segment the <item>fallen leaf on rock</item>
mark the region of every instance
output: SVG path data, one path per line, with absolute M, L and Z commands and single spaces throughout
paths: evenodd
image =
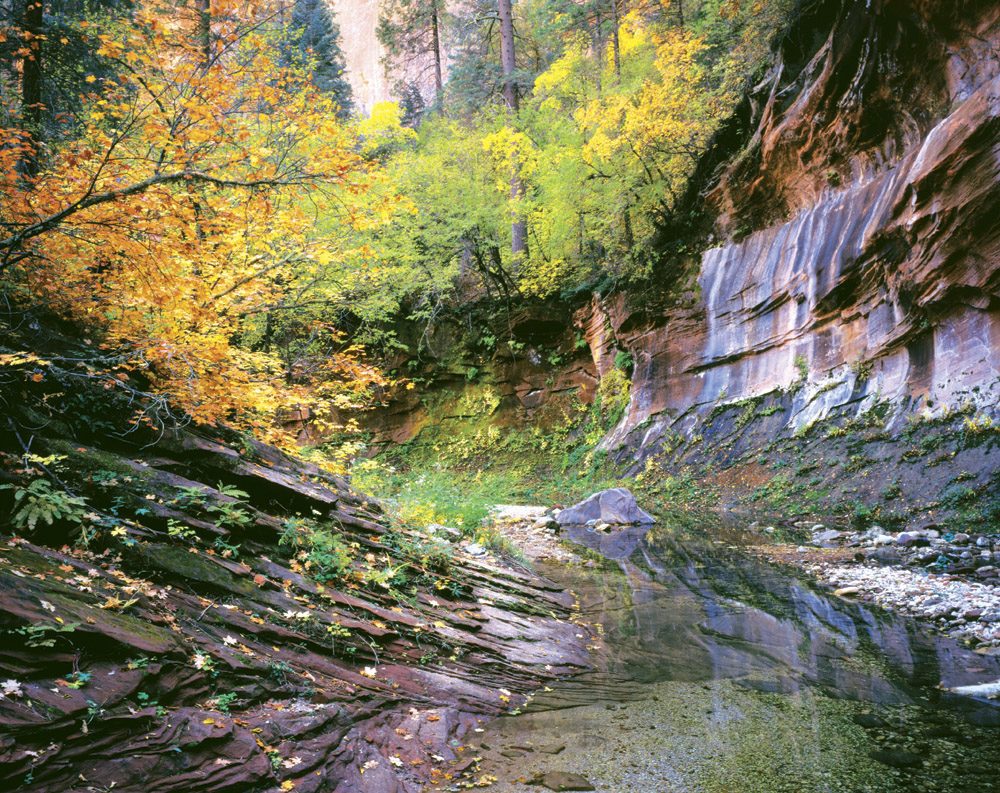
M 4 696 L 19 697 L 23 696 L 23 690 L 20 682 L 14 679 L 8 679 L 0 683 L 0 696 Z

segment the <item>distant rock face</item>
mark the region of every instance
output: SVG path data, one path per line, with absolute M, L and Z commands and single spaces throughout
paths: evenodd
M 652 525 L 656 519 L 639 508 L 633 495 L 626 488 L 613 488 L 596 493 L 575 505 L 559 512 L 556 519 L 561 526 L 582 525 L 592 521 L 599 521 L 613 525 Z
M 383 60 L 386 53 L 376 34 L 379 17 L 379 0 L 331 0 L 331 6 L 340 31 L 340 44 L 344 55 L 347 77 L 352 89 L 352 97 L 356 107 L 363 114 L 368 115 L 375 103 L 392 99 L 391 87 L 386 76 Z
M 377 102 L 400 100 L 395 87 L 400 81 L 417 86 L 428 105 L 434 100 L 433 59 L 431 53 L 421 53 L 393 66 L 391 73 L 387 72 L 386 64 L 387 50 L 379 40 L 377 30 L 384 3 L 379 0 L 329 0 L 340 30 L 340 45 L 345 57 L 346 75 L 350 83 L 356 108 L 366 116 Z M 442 31 L 443 43 L 442 60 L 447 67 L 452 49 L 449 30 L 446 26 Z M 454 5 L 449 1 L 445 6 L 449 11 Z

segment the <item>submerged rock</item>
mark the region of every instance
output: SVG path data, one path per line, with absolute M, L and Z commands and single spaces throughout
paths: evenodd
M 578 774 L 569 772 L 549 772 L 540 777 L 537 783 L 553 791 L 595 791 L 594 786 L 584 777 Z
M 895 768 L 912 768 L 922 765 L 922 760 L 919 755 L 909 752 L 892 749 L 873 751 L 870 756 L 877 761 L 885 765 Z
M 575 505 L 561 511 L 556 518 L 560 525 L 595 525 L 599 522 L 616 525 L 650 525 L 655 523 L 655 518 L 639 508 L 633 495 L 626 488 L 613 488 L 596 493 Z

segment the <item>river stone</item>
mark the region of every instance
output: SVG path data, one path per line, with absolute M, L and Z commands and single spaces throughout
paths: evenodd
M 626 488 L 613 488 L 596 493 L 575 505 L 563 510 L 558 514 L 557 519 L 560 525 L 585 525 L 592 521 L 590 525 L 594 525 L 599 521 L 610 524 L 625 525 L 649 525 L 655 523 L 655 519 L 639 508 L 633 495 Z
M 493 506 L 490 511 L 493 517 L 499 520 L 526 521 L 540 519 L 546 516 L 547 512 L 547 508 L 542 506 L 528 505 L 521 505 L 502 504 Z
M 427 525 L 427 531 L 437 534 L 446 534 L 453 537 L 459 538 L 462 536 L 460 530 L 456 528 L 450 527 L 435 523 L 432 523 Z
M 877 761 L 885 765 L 896 768 L 912 768 L 921 765 L 922 760 L 919 755 L 909 752 L 893 749 L 885 749 L 872 752 L 871 757 Z
M 569 772 L 548 772 L 543 775 L 541 779 L 541 784 L 550 790 L 555 791 L 594 791 L 595 789 L 591 783 L 581 775 Z

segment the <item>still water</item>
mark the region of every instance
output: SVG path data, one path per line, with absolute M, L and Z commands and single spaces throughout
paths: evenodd
M 523 713 L 495 720 L 474 742 L 482 773 L 494 778 L 493 791 L 539 791 L 529 783 L 544 780 L 611 793 L 723 793 L 938 791 L 1000 791 L 1000 708 L 997 703 L 953 695 L 944 688 L 1000 679 L 1000 657 L 978 654 L 907 619 L 825 594 L 805 579 L 752 557 L 741 549 L 742 534 L 724 528 L 688 530 L 674 527 L 602 535 L 582 528 L 570 532 L 570 539 L 587 548 L 592 564 L 542 569 L 578 595 L 580 618 L 598 630 L 594 670 L 539 693 Z

